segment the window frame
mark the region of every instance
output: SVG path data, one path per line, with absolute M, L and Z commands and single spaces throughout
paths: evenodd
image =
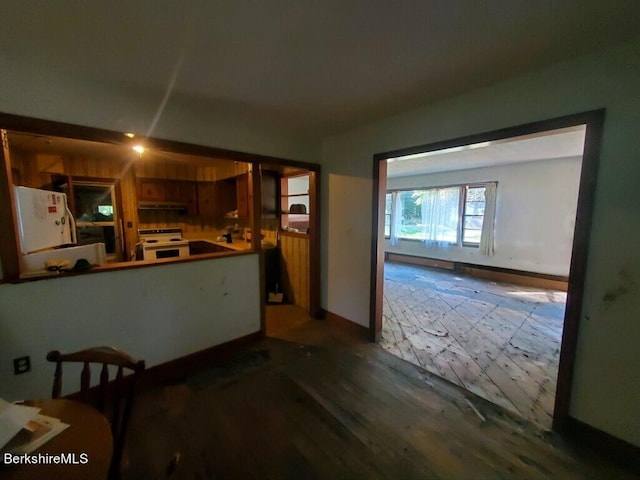
M 481 235 L 484 223 L 485 214 L 479 215 L 467 213 L 467 199 L 469 190 L 475 188 L 483 188 L 485 197 L 484 204 L 486 210 L 486 185 L 490 182 L 484 182 L 480 183 L 473 183 L 465 184 L 461 186 L 463 194 L 461 199 L 462 205 L 462 210 L 461 219 L 459 224 L 460 228 L 460 240 L 459 244 L 464 247 L 479 248 L 481 242 L 481 238 L 478 242 L 464 242 L 464 234 L 466 229 L 465 224 L 465 219 L 468 217 L 482 217 L 482 222 L 480 230 Z
M 395 198 L 395 193 L 388 190 L 385 194 L 385 204 L 384 219 L 383 230 L 385 239 L 391 239 L 391 230 L 393 210 L 393 206 Z M 388 215 L 386 211 L 387 202 L 386 204 L 387 196 L 390 196 L 390 201 L 391 207 Z M 386 233 L 386 229 L 387 221 L 386 223 L 387 215 L 389 218 L 389 234 Z
M 397 194 L 401 192 L 414 191 L 440 190 L 454 188 L 459 188 L 459 197 L 458 216 L 456 232 L 456 242 L 445 242 L 452 246 L 472 248 L 479 248 L 481 242 L 463 242 L 465 230 L 465 219 L 470 216 L 481 216 L 484 223 L 484 213 L 481 215 L 467 214 L 467 198 L 468 190 L 474 188 L 482 188 L 486 190 L 486 185 L 492 182 L 499 183 L 496 181 L 484 181 L 482 182 L 473 182 L 449 185 L 421 187 L 413 187 L 390 189 L 386 190 L 385 195 L 392 195 L 392 207 L 389 216 L 389 224 L 391 225 L 394 220 L 394 204 L 393 200 Z M 398 240 L 413 242 L 422 242 L 430 240 L 398 236 Z M 385 235 L 385 239 L 390 239 L 390 235 Z M 385 221 L 387 215 L 385 210 Z M 485 199 L 485 209 L 486 207 L 486 197 Z

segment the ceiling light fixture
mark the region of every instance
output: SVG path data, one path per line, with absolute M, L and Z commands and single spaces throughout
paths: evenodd
M 131 148 L 138 153 L 140 155 L 142 155 L 144 153 L 145 149 L 142 145 L 136 145 Z

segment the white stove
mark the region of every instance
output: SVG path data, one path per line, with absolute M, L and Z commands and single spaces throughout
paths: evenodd
M 181 228 L 170 228 L 168 229 L 139 229 L 138 232 L 142 248 L 142 254 L 143 260 L 155 260 L 168 258 L 189 257 L 189 241 L 184 239 L 183 240 Z

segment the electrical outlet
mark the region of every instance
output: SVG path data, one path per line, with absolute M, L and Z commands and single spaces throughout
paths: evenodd
M 17 375 L 25 373 L 31 371 L 30 356 L 25 356 L 23 357 L 14 358 L 13 362 L 14 370 L 14 374 Z

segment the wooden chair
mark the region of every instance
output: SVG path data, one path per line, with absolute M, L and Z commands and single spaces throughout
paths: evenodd
M 126 432 L 132 409 L 136 383 L 140 374 L 145 368 L 145 362 L 141 360 L 136 360 L 124 352 L 111 347 L 96 347 L 68 354 L 62 354 L 58 351 L 52 351 L 47 354 L 46 359 L 56 363 L 52 393 L 52 398 L 59 398 L 61 394 L 62 378 L 62 362 L 84 363 L 81 375 L 81 391 L 76 395 L 71 396 L 96 407 L 106 416 L 110 423 L 113 440 L 113 452 L 108 479 L 119 479 L 121 462 Z M 90 388 L 91 378 L 90 364 L 102 364 L 99 386 L 95 389 Z M 118 367 L 114 382 L 109 383 L 109 365 Z M 123 369 L 131 370 L 134 374 L 124 378 Z M 107 415 L 106 410 L 109 405 L 112 415 Z

